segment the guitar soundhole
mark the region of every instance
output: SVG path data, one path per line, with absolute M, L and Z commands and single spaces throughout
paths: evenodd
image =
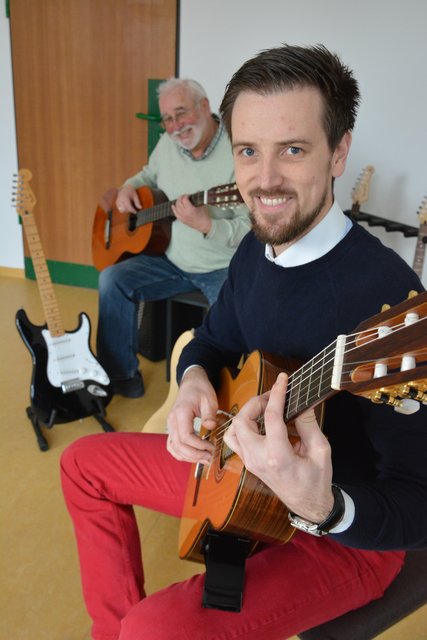
M 129 213 L 128 224 L 128 230 L 131 232 L 135 231 L 136 227 L 137 215 L 133 213 L 131 213 L 130 215 Z
M 233 451 L 223 442 L 223 437 L 228 428 L 231 423 L 233 416 L 237 414 L 238 410 L 238 406 L 233 406 L 230 412 L 226 412 L 221 410 L 217 411 L 217 416 L 218 426 L 215 433 L 216 443 L 219 450 L 218 461 L 218 470 L 222 470 L 233 453 Z

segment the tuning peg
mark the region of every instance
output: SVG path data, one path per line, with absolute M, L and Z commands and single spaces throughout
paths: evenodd
M 417 313 L 413 312 L 410 312 L 406 314 L 405 319 L 405 326 L 409 326 L 415 323 L 419 320 L 419 316 Z
M 420 409 L 420 404 L 416 400 L 408 399 L 402 399 L 393 409 L 398 413 L 405 415 L 410 415 L 416 412 Z
M 406 354 L 402 357 L 400 370 L 403 371 L 407 371 L 412 370 L 416 368 L 416 360 L 414 356 L 408 355 Z
M 418 292 L 414 290 L 410 290 L 408 293 L 407 299 L 410 299 L 417 296 L 418 294 Z

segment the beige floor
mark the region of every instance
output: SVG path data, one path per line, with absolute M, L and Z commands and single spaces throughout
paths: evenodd
M 1 359 L 0 374 L 0 395 L 2 442 L 0 453 L 1 485 L 1 537 L 0 640 L 89 640 L 90 620 L 85 612 L 81 597 L 76 553 L 71 525 L 63 503 L 58 481 L 58 459 L 64 448 L 79 436 L 100 431 L 99 425 L 93 418 L 58 426 L 45 433 L 51 448 L 46 452 L 40 452 L 25 412 L 28 403 L 31 368 L 30 357 L 14 326 L 14 315 L 20 306 L 26 310 L 32 322 L 40 325 L 44 322 L 36 283 L 24 279 L 0 276 L 1 313 L 0 318 Z M 192 575 L 199 567 L 177 558 L 177 522 L 165 516 L 138 509 L 146 572 L 147 590 L 152 592 L 169 583 Z M 139 431 L 152 413 L 161 405 L 167 394 L 168 387 L 165 381 L 165 364 L 142 361 L 147 390 L 146 395 L 139 400 L 127 400 L 117 397 L 108 406 L 108 419 L 117 430 Z M 95 328 L 97 317 L 97 297 L 95 291 L 55 285 L 55 289 L 65 330 L 74 330 L 80 310 L 88 313 Z M 382 640 L 427 640 L 427 606 L 381 636 Z

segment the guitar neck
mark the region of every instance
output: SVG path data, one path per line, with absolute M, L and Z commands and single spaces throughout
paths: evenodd
M 54 291 L 47 264 L 41 243 L 33 213 L 25 213 L 22 217 L 22 221 L 25 232 L 28 245 L 32 259 L 37 282 L 40 294 L 45 318 L 50 334 L 54 337 L 64 335 L 64 331 L 58 305 Z
M 136 218 L 135 227 L 139 227 L 148 223 L 155 222 L 170 217 L 175 217 L 172 209 L 172 205 L 176 200 L 159 203 L 149 208 L 139 211 L 135 214 Z M 205 191 L 201 191 L 191 195 L 190 200 L 193 205 L 197 207 L 205 203 L 207 192 Z
M 343 352 L 342 340 L 345 340 L 345 335 L 337 339 L 313 358 L 289 376 L 284 415 L 285 420 L 291 420 L 310 407 L 314 407 L 336 393 L 339 388 L 339 380 L 341 372 L 340 356 Z
M 413 264 L 413 269 L 420 278 L 422 277 L 425 256 L 427 235 L 427 223 L 420 225 L 419 233 L 418 233 L 416 246 Z

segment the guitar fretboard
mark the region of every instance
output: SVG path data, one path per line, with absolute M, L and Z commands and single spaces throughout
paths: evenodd
M 335 393 L 332 384 L 337 346 L 337 339 L 334 342 L 292 374 L 289 377 L 287 394 L 286 398 L 284 416 L 285 420 L 291 420 L 308 408 L 318 404 L 329 396 Z
M 427 230 L 427 223 L 420 225 L 420 229 L 418 234 L 413 264 L 413 269 L 420 278 L 422 277 L 425 255 L 426 248 Z
M 65 334 L 60 314 L 50 275 L 33 214 L 27 212 L 21 215 L 28 245 L 32 259 L 46 322 L 50 333 L 54 338 Z
M 174 217 L 172 206 L 175 202 L 175 201 L 170 201 L 159 203 L 150 208 L 139 211 L 135 214 L 136 218 L 135 225 L 133 226 L 137 227 L 169 217 Z M 205 196 L 205 192 L 201 191 L 191 195 L 190 199 L 193 205 L 197 207 L 204 203 Z

